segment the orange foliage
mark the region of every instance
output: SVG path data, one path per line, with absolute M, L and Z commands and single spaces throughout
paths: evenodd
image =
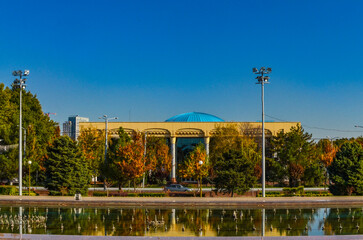
M 324 143 L 323 150 L 323 154 L 321 154 L 320 159 L 323 163 L 325 167 L 326 167 L 330 166 L 333 161 L 333 160 L 336 155 L 338 149 L 332 145 L 330 141 Z
M 171 159 L 172 159 L 171 155 L 169 151 L 169 148 L 165 141 L 159 138 L 150 138 L 148 141 L 147 147 L 146 164 L 145 168 L 146 171 L 151 170 L 156 172 L 156 175 L 165 178 L 169 175 L 171 168 Z
M 289 167 L 289 171 L 292 178 L 296 180 L 300 179 L 304 172 L 304 168 L 299 164 L 291 163 Z
M 134 179 L 138 178 L 142 176 L 146 167 L 144 167 L 144 148 L 142 139 L 141 134 L 137 133 L 133 136 L 133 141 L 125 146 L 120 146 L 116 152 L 116 156 L 119 162 L 118 163 L 122 173 L 129 179 Z

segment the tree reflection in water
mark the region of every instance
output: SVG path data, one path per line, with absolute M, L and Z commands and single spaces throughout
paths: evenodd
M 22 220 L 22 233 L 41 234 L 87 235 L 132 236 L 262 236 L 262 209 L 233 208 L 157 208 L 153 207 L 147 208 L 132 207 L 118 208 L 84 208 L 27 207 L 23 207 Z M 350 208 L 335 208 L 271 209 L 265 209 L 265 236 L 295 236 L 308 235 L 363 234 L 363 208 L 358 207 Z M 0 233 L 20 233 L 19 207 L 0 206 Z

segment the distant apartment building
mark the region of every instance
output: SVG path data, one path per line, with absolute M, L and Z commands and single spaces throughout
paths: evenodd
M 67 135 L 68 136 L 74 140 L 77 140 L 80 133 L 79 123 L 82 122 L 89 122 L 89 118 L 83 117 L 78 116 L 80 115 L 76 115 L 74 116 L 70 116 L 67 121 L 63 123 L 63 135 Z

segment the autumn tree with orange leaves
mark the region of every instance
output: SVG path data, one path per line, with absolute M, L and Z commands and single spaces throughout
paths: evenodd
M 136 180 L 142 177 L 144 172 L 155 167 L 155 158 L 150 158 L 148 159 L 144 158 L 144 144 L 143 139 L 141 133 L 134 133 L 132 140 L 125 145 L 124 146 L 120 145 L 115 152 L 115 160 L 114 160 L 117 164 L 121 174 L 127 179 L 134 182 L 134 188 L 136 188 Z
M 164 138 L 154 137 L 147 138 L 146 163 L 150 163 L 145 170 L 149 173 L 148 175 L 150 180 L 159 184 L 166 181 L 166 179 L 169 175 L 171 170 L 171 160 L 172 158 L 170 153 L 169 148 Z
M 319 141 L 317 145 L 320 150 L 321 150 L 320 159 L 324 167 L 325 171 L 325 182 L 324 184 L 326 188 L 328 176 L 327 172 L 327 168 L 332 164 L 333 160 L 335 157 L 338 150 L 339 149 L 335 146 L 334 146 L 333 142 L 327 139 L 323 139 Z
M 335 157 L 338 150 L 330 140 L 326 139 L 323 139 L 320 144 L 321 144 L 322 150 L 322 154 L 320 155 L 320 159 L 326 168 L 330 166 L 333 161 L 334 157 Z

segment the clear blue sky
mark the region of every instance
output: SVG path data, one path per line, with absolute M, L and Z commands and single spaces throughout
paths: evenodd
M 272 67 L 271 84 L 266 86 L 266 115 L 289 121 L 300 121 L 308 132 L 316 137 L 362 136 L 363 129 L 354 128 L 354 125 L 363 125 L 362 99 L 363 53 L 363 1 L 271 1 L 186 0 L 180 1 L 90 1 L 22 1 L 9 1 L 0 1 L 0 81 L 9 86 L 13 80 L 11 72 L 17 69 L 30 69 L 28 89 L 38 96 L 45 112 L 55 112 L 53 119 L 61 123 L 70 115 L 78 114 L 96 122 L 101 115 L 117 116 L 122 121 L 162 121 L 174 115 L 191 111 L 199 111 L 216 115 L 228 121 L 257 121 L 261 119 L 260 85 L 256 85 L 252 67 Z M 320 130 L 311 127 L 345 130 L 345 132 Z

